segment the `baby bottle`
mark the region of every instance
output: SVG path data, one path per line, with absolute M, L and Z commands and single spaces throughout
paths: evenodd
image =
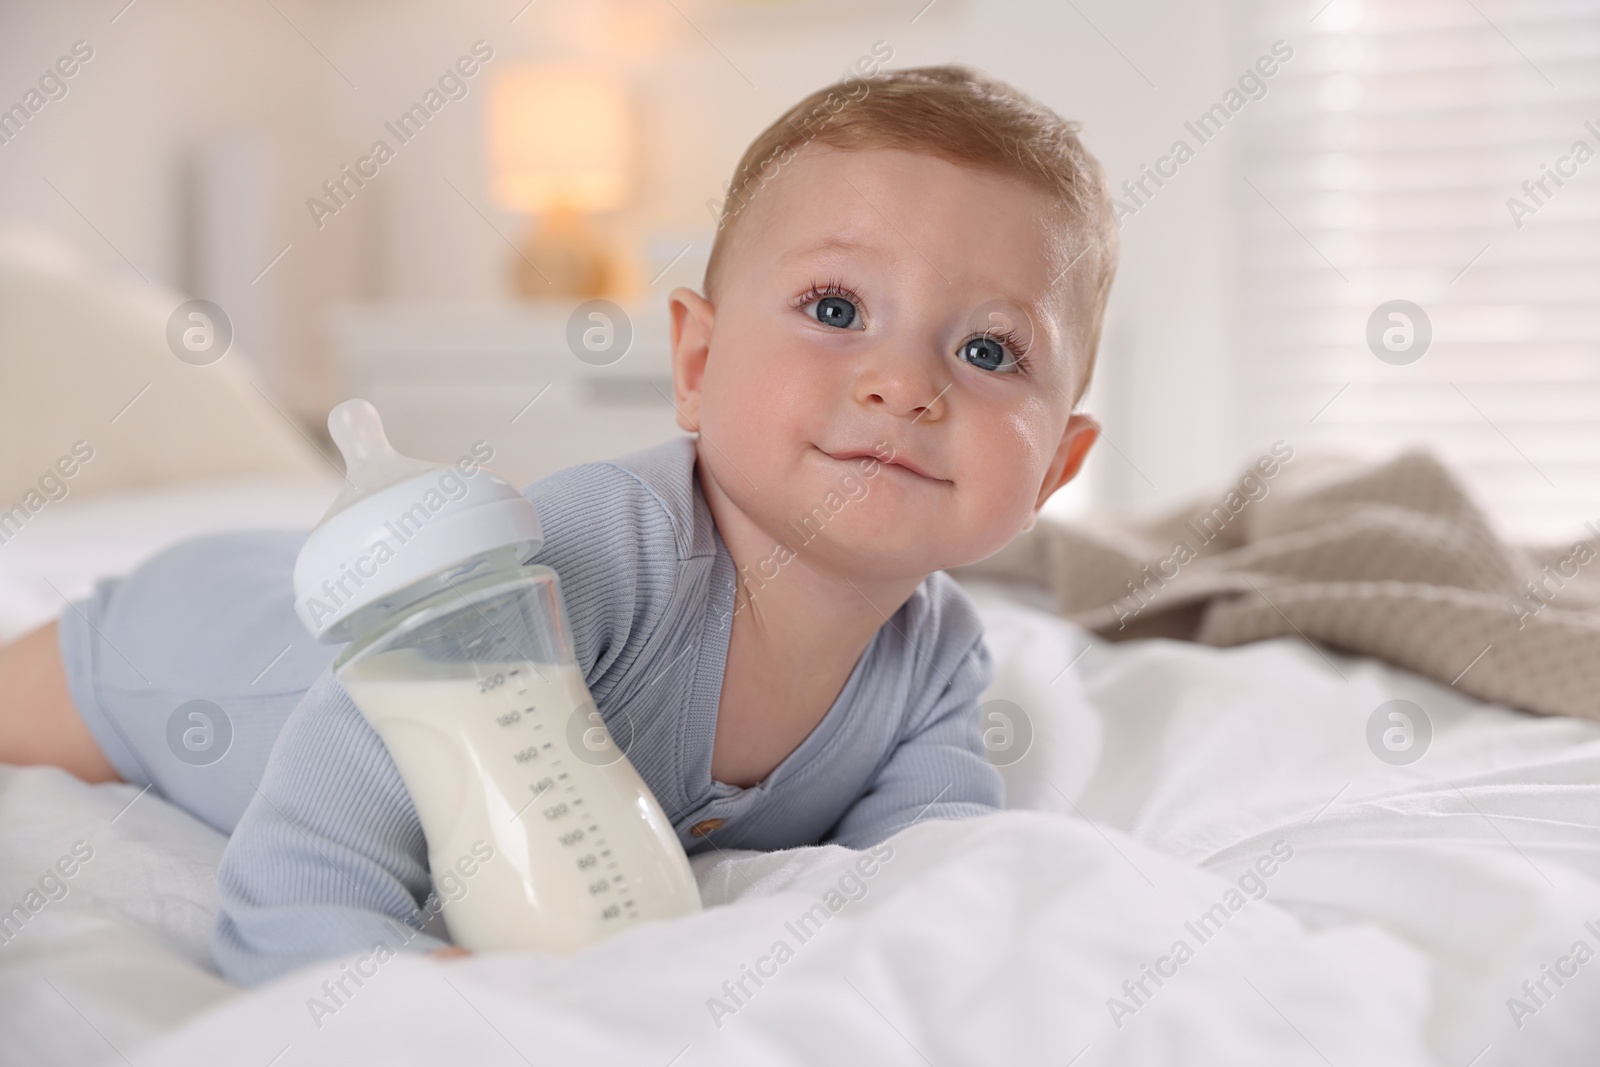
M 356 398 L 332 409 L 328 427 L 346 462 L 348 484 L 299 553 L 294 574 L 296 611 L 319 641 L 349 641 L 333 671 L 392 757 L 420 818 L 445 922 L 455 943 L 473 950 L 525 949 L 568 953 L 638 921 L 690 914 L 700 908 L 696 881 L 669 819 L 603 723 L 577 663 L 556 573 L 544 566 L 526 564 L 543 542 L 533 504 L 502 479 L 468 462 L 443 467 L 399 455 L 390 447 L 373 404 Z

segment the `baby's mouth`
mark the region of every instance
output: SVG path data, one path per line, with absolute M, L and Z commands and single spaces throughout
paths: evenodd
M 865 459 L 870 459 L 900 474 L 911 476 L 930 483 L 947 485 L 952 484 L 946 479 L 939 478 L 901 452 L 881 444 L 874 448 L 847 448 L 835 451 L 818 448 L 819 452 L 839 462 L 848 462 Z

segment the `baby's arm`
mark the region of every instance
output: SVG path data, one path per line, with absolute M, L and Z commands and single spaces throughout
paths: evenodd
M 416 810 L 386 749 L 330 673 L 325 670 L 284 725 L 258 791 L 230 839 L 218 872 L 220 916 L 213 938 L 214 955 L 225 977 L 239 984 L 254 985 L 311 962 L 347 952 L 379 953 L 383 960 L 401 951 L 428 951 L 446 943 L 418 929 L 427 918 L 420 905 L 431 891 L 426 845 Z
M 911 639 L 925 646 L 912 654 L 918 658 L 916 675 L 926 682 L 924 693 L 912 693 L 906 732 L 865 791 L 846 812 L 827 839 L 857 850 L 867 848 L 918 822 L 934 819 L 967 818 L 995 812 L 1004 806 L 1004 781 L 987 759 L 977 705 L 995 670 L 980 631 L 950 667 L 950 658 L 939 655 L 939 646 L 950 647 L 952 634 L 945 633 L 937 643 L 913 631 Z

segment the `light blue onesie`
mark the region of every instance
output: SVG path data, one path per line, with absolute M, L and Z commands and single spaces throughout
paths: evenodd
M 414 950 L 440 947 L 434 913 L 425 842 L 415 810 L 388 752 L 328 670 L 337 649 L 319 646 L 304 633 L 292 609 L 290 571 L 304 531 L 251 531 L 187 541 L 119 581 L 108 581 L 62 616 L 61 648 L 73 697 L 114 766 L 127 781 L 145 785 L 232 835 L 219 870 L 221 910 L 213 942 L 218 964 L 227 978 L 247 986 L 332 955 L 387 945 Z M 710 763 L 734 597 L 734 567 L 694 475 L 694 440 L 682 437 L 614 461 L 582 465 L 552 475 L 527 487 L 547 538 L 536 559 L 559 574 L 579 663 L 603 718 L 663 807 L 690 854 L 717 847 L 768 850 L 831 842 L 862 849 L 921 819 L 971 817 L 1003 806 L 1003 782 L 985 756 L 976 704 L 994 673 L 975 608 L 951 578 L 936 571 L 874 635 L 829 712 L 806 739 L 758 786 L 742 788 L 712 780 Z M 178 709 L 220 709 L 227 729 Z

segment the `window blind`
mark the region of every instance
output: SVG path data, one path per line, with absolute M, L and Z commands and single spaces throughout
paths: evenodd
M 1507 536 L 1554 543 L 1585 535 L 1584 522 L 1600 522 L 1600 4 L 1592 0 L 1394 0 L 1297 5 L 1249 0 L 1243 21 L 1250 47 L 1284 37 L 1296 46 L 1241 141 L 1239 329 L 1245 427 L 1251 437 L 1377 457 L 1414 444 L 1430 448 L 1456 467 Z

